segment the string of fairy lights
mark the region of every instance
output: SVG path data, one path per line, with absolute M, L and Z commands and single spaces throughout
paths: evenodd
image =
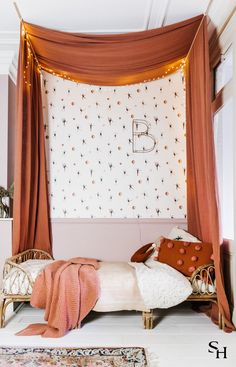
M 143 84 L 157 80 L 165 78 L 166 76 L 179 70 L 181 70 L 184 75 L 185 66 L 186 64 L 185 59 L 182 59 L 180 63 L 176 66 L 170 66 L 163 74 L 156 77 L 150 79 L 146 79 L 141 82 L 137 83 L 131 83 L 134 84 Z M 67 75 L 63 73 L 59 73 L 49 68 L 45 67 L 41 67 L 41 70 L 43 70 L 57 77 L 59 77 L 65 79 L 66 79 L 72 82 L 79 83 L 79 81 L 75 79 L 74 79 Z M 127 86 L 130 84 L 125 84 L 122 86 Z
M 42 76 L 42 70 L 60 78 L 65 79 L 78 84 L 81 82 L 77 80 L 62 72 L 61 73 L 57 72 L 54 70 L 41 65 L 40 64 L 37 57 L 32 44 L 29 34 L 25 28 L 23 20 L 22 21 L 22 36 L 23 36 L 27 46 L 27 59 L 24 71 L 24 83 L 28 86 L 30 87 L 32 85 L 27 80 L 26 74 L 29 67 L 31 57 L 32 58 L 33 57 L 37 65 L 37 70 Z M 170 65 L 165 71 L 162 75 L 158 75 L 158 76 L 150 79 L 146 79 L 141 82 L 137 83 L 131 83 L 134 84 L 140 84 L 140 85 L 157 80 L 165 78 L 168 75 L 178 71 L 179 70 L 181 70 L 183 76 L 184 76 L 186 63 L 186 58 L 183 58 L 178 64 Z M 130 84 L 125 84 L 122 86 L 126 86 Z
M 41 66 L 37 58 L 28 33 L 25 29 L 23 19 L 22 22 L 22 37 L 23 35 L 25 42 L 26 40 L 27 52 L 27 59 L 24 71 L 24 76 L 23 76 L 25 84 L 30 87 L 32 85 L 27 80 L 26 74 L 28 70 L 27 69 L 29 68 L 30 60 L 33 57 L 37 65 L 37 70 L 40 74 L 41 72 Z

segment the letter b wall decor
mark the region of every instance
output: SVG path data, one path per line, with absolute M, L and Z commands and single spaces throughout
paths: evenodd
M 133 153 L 146 153 L 150 152 L 155 148 L 156 142 L 155 137 L 151 134 L 149 134 L 149 128 L 148 124 L 145 120 L 135 119 L 134 119 L 132 123 L 132 135 Z

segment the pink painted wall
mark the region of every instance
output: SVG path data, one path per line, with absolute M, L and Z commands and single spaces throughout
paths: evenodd
M 161 235 L 166 236 L 173 227 L 177 225 L 182 228 L 186 228 L 186 220 L 162 219 L 90 219 L 52 219 L 53 251 L 55 259 L 67 259 L 71 257 L 82 256 L 96 258 L 106 261 L 128 261 L 133 253 L 144 244 L 154 241 Z

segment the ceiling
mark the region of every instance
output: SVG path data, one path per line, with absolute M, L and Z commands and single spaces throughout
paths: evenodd
M 173 23 L 204 13 L 208 10 L 208 14 L 211 15 L 212 20 L 217 26 L 225 20 L 236 4 L 236 0 L 137 0 L 42 0 L 38 1 L 26 0 L 16 0 L 19 9 L 24 20 L 36 24 L 46 27 L 70 32 L 95 33 L 122 33 L 156 28 Z M 19 41 L 19 26 L 20 22 L 13 4 L 13 0 L 0 0 L 0 74 L 5 70 L 17 49 Z M 221 6 L 223 1 L 224 7 Z
M 48 1 L 44 0 L 37 1 L 27 0 L 16 0 L 22 16 L 26 21 L 47 27 L 65 31 L 80 32 L 112 33 L 137 31 L 159 27 L 185 19 L 205 12 L 208 6 L 210 0 L 197 0 L 193 1 L 185 0 L 97 0 L 65 0 L 67 1 L 52 0 Z M 9 32 L 17 32 L 19 27 L 19 22 L 12 1 L 8 0 L 0 0 L 0 4 L 3 4 L 0 14 L 0 31 Z

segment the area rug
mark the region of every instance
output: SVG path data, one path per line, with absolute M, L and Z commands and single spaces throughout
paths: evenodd
M 144 348 L 140 347 L 104 348 L 56 348 L 34 347 L 0 347 L 0 366 L 3 367 L 50 367 L 54 366 L 63 367 L 137 367 L 148 367 L 146 354 Z

